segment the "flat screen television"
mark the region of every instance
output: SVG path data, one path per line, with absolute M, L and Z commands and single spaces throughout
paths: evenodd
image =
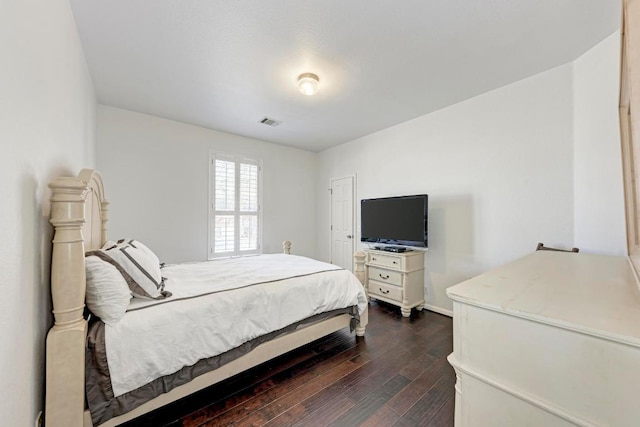
M 386 245 L 396 245 L 428 248 L 428 194 L 407 196 L 365 199 L 361 200 L 361 242 L 376 243 Z

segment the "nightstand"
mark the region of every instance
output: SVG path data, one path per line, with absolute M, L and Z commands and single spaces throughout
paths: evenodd
M 404 317 L 409 317 L 412 309 L 422 310 L 424 306 L 424 251 L 411 251 L 400 253 L 395 253 L 378 250 L 366 250 L 365 277 L 366 286 L 369 297 L 390 303 L 399 306 Z

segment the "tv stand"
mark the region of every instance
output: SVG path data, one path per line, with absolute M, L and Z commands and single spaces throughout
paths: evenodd
M 400 307 L 403 317 L 410 317 L 411 309 L 422 310 L 424 306 L 424 252 L 418 251 L 394 252 L 370 249 L 366 251 L 367 255 L 365 266 L 365 280 L 367 293 L 369 297 L 390 303 Z

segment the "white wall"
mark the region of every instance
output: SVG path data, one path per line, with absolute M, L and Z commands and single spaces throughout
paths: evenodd
M 103 174 L 107 199 L 111 202 L 109 234 L 112 238 L 129 237 L 136 238 L 148 244 L 163 261 L 171 263 L 207 259 L 208 181 L 208 156 L 211 149 L 263 159 L 263 253 L 281 252 L 281 241 L 288 239 L 293 242 L 293 253 L 308 256 L 315 256 L 315 224 L 316 220 L 315 183 L 316 153 L 291 148 L 217 131 L 111 107 L 99 106 L 97 124 L 97 150 L 98 168 Z
M 318 203 L 318 246 L 320 259 L 329 259 L 329 240 L 326 236 L 329 226 L 327 184 L 330 178 L 355 172 L 357 176 L 357 199 L 386 196 L 425 193 L 430 195 L 429 226 L 429 249 L 426 255 L 425 289 L 427 305 L 450 311 L 453 306 L 445 293 L 446 287 L 533 251 L 538 242 L 558 246 L 571 246 L 573 242 L 573 160 L 572 65 L 568 64 L 441 110 L 320 153 L 317 185 Z
M 48 182 L 59 175 L 75 175 L 82 167 L 92 167 L 94 162 L 95 96 L 68 0 L 22 0 L 2 3 L 0 17 L 0 135 L 2 153 L 0 160 L 0 195 L 2 206 L 0 211 L 0 293 L 2 300 L 0 315 L 0 375 L 2 386 L 0 390 L 0 424 L 8 426 L 33 426 L 37 412 L 43 408 L 45 335 L 52 322 L 49 279 L 52 228 L 48 222 L 49 206 Z
M 357 199 L 405 194 L 426 193 L 430 194 L 429 250 L 426 254 L 426 304 L 446 312 L 452 308 L 445 291 L 448 286 L 533 251 L 537 242 L 556 247 L 580 247 L 583 252 L 626 255 L 623 190 L 617 109 L 619 74 L 619 33 L 615 33 L 573 62 L 433 113 L 322 152 L 319 156 L 317 191 L 318 197 L 318 256 L 329 260 L 329 198 L 325 189 L 330 178 L 357 173 Z
M 621 153 L 618 112 L 619 88 L 620 33 L 616 32 L 587 52 L 573 63 L 574 137 L 574 162 L 575 244 L 581 251 L 617 255 L 626 255 L 626 236 Z

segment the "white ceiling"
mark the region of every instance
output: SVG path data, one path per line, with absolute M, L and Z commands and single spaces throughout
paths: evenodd
M 617 0 L 255 0 L 70 0 L 100 103 L 259 139 L 317 151 L 369 134 L 573 60 L 619 27 L 620 7 Z M 320 92 L 312 97 L 301 95 L 296 88 L 297 75 L 310 71 L 320 76 Z M 273 129 L 258 122 L 265 116 L 284 122 Z

